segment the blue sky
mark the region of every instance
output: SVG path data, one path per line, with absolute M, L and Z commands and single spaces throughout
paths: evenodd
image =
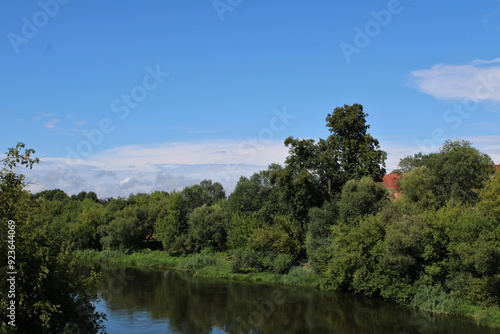
M 421 151 L 436 151 L 446 138 L 465 138 L 499 164 L 500 158 L 500 0 L 474 2 L 398 0 L 365 2 L 341 1 L 267 1 L 227 0 L 205 1 L 111 1 L 43 0 L 4 3 L 0 12 L 1 96 L 0 112 L 2 116 L 0 145 L 4 151 L 19 141 L 36 150 L 43 162 L 27 173 L 31 191 L 60 188 L 71 194 L 83 191 L 96 191 L 100 197 L 125 196 L 131 193 L 179 189 L 207 178 L 222 182 L 228 191 L 232 190 L 240 175 L 250 175 L 274 162 L 282 163 L 288 153 L 282 142 L 288 136 L 319 139 L 329 136 L 324 119 L 335 107 L 360 102 L 369 115 L 370 133 L 380 141 L 382 149 L 388 152 L 387 170 L 395 169 L 401 157 Z

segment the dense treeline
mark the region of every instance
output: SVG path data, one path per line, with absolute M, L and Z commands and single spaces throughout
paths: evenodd
M 467 310 L 475 305 L 499 313 L 500 286 L 500 173 L 494 173 L 492 159 L 462 140 L 446 141 L 438 152 L 414 155 L 401 159 L 399 172 L 403 173 L 399 183 L 401 193 L 395 194 L 379 184 L 385 172 L 386 153 L 380 150 L 379 143 L 367 132 L 369 128 L 361 104 L 336 108 L 325 120 L 331 136 L 317 141 L 290 137 L 284 141 L 290 152 L 283 166 L 275 164 L 249 177 L 242 176 L 229 197 L 220 183 L 206 180 L 178 191 L 131 195 L 127 198 L 100 199 L 92 192 L 69 196 L 60 190 L 45 191 L 31 196 L 30 202 L 39 209 L 32 220 L 70 243 L 74 249 L 113 249 L 126 251 L 150 248 L 178 256 L 197 253 L 225 252 L 230 259 L 233 273 L 249 273 L 263 271 L 285 273 L 297 266 L 307 266 L 326 279 L 323 288 L 360 293 L 439 312 L 470 314 Z

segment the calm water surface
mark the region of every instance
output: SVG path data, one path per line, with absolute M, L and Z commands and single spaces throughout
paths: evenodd
M 414 310 L 373 299 L 347 294 L 335 294 L 309 289 L 262 285 L 222 280 L 194 278 L 190 275 L 179 272 L 131 268 L 116 268 L 102 266 L 96 269 L 101 272 L 102 280 L 99 289 L 100 301 L 96 304 L 99 311 L 107 314 L 106 326 L 109 333 L 285 333 L 371 333 L 375 334 L 398 333 L 454 333 L 458 334 L 473 333 L 485 333 L 500 334 L 500 330 L 495 330 L 476 326 L 469 321 L 460 317 L 442 316 Z

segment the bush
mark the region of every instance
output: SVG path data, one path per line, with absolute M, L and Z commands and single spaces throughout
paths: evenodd
M 264 225 L 254 230 L 250 236 L 248 247 L 253 250 L 259 252 L 268 252 L 288 254 L 292 255 L 295 259 L 299 255 L 302 249 L 302 245 L 300 225 L 297 221 L 288 219 L 288 217 L 276 215 L 272 217 L 272 222 Z
M 242 248 L 240 249 L 246 248 L 248 243 L 249 237 L 255 229 L 259 227 L 260 223 L 255 214 L 244 215 L 240 214 L 234 214 L 230 220 L 228 233 L 227 240 L 228 247 L 232 249 Z
M 257 272 L 259 271 L 260 263 L 259 258 L 257 253 L 251 250 L 247 250 L 237 249 L 234 253 L 233 258 L 231 262 L 231 271 L 234 273 L 242 273 Z
M 271 267 L 273 272 L 279 274 L 283 273 L 291 267 L 294 259 L 292 255 L 285 254 L 281 253 L 279 253 L 274 259 L 272 262 L 272 266 Z
M 387 198 L 389 192 L 385 187 L 368 177 L 364 177 L 360 180 L 356 180 L 354 179 L 347 182 L 342 189 L 342 195 L 338 204 L 339 208 L 340 219 L 343 221 L 348 222 L 365 215 L 375 214 L 381 211 L 388 203 Z
M 331 258 L 332 254 L 328 247 L 330 247 L 332 238 L 331 233 L 331 226 L 335 224 L 338 214 L 338 209 L 335 202 L 331 201 L 324 204 L 322 208 L 312 208 L 309 212 L 309 222 L 307 225 L 306 239 L 304 245 L 307 252 L 308 260 L 316 271 L 324 271 L 328 261 Z
M 289 269 L 288 274 L 284 277 L 283 282 L 286 284 L 296 286 L 321 287 L 319 286 L 324 282 L 324 278 L 314 274 L 311 265 L 306 265 L 304 266 L 295 266 Z
M 428 311 L 451 314 L 458 314 L 463 307 L 465 302 L 464 299 L 459 297 L 455 294 L 445 292 L 441 286 L 436 286 L 422 285 L 417 291 L 410 303 L 411 306 L 417 308 Z
M 216 265 L 221 260 L 214 255 L 206 255 L 197 254 L 188 256 L 182 260 L 178 263 L 176 268 L 181 270 L 185 270 L 194 271 L 202 268 L 207 266 Z
M 111 259 L 115 259 L 118 257 L 125 255 L 125 254 L 123 251 L 119 250 L 114 250 L 106 249 L 101 252 L 98 258 L 99 261 L 110 261 Z

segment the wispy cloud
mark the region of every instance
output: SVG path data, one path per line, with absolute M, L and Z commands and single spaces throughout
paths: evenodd
M 51 113 L 45 113 L 39 112 L 36 114 L 38 115 L 33 118 L 35 120 L 40 120 L 44 118 L 47 118 L 55 116 L 55 114 Z
M 55 126 L 59 121 L 59 119 L 52 119 L 50 120 L 44 124 L 44 127 L 49 129 L 53 129 Z
M 481 122 L 476 124 L 477 125 L 482 129 L 486 129 L 491 130 L 498 131 L 500 128 L 499 124 L 492 122 Z
M 500 63 L 500 57 L 490 60 L 488 60 L 476 59 L 471 62 L 472 65 L 486 65 L 491 64 Z
M 439 99 L 452 100 L 463 100 L 468 99 L 479 102 L 492 102 L 496 103 L 500 102 L 500 65 L 495 65 L 500 63 L 500 58 L 496 58 L 491 60 L 476 59 L 469 64 L 463 65 L 458 65 L 438 64 L 429 69 L 425 69 L 414 71 L 410 73 L 411 79 L 416 88 L 422 92 L 433 96 Z
M 132 178 L 128 177 L 124 179 L 125 180 L 120 181 L 120 185 L 122 185 L 129 182 L 131 179 Z
M 79 126 L 83 125 L 87 123 L 86 121 L 78 121 L 74 123 Z

